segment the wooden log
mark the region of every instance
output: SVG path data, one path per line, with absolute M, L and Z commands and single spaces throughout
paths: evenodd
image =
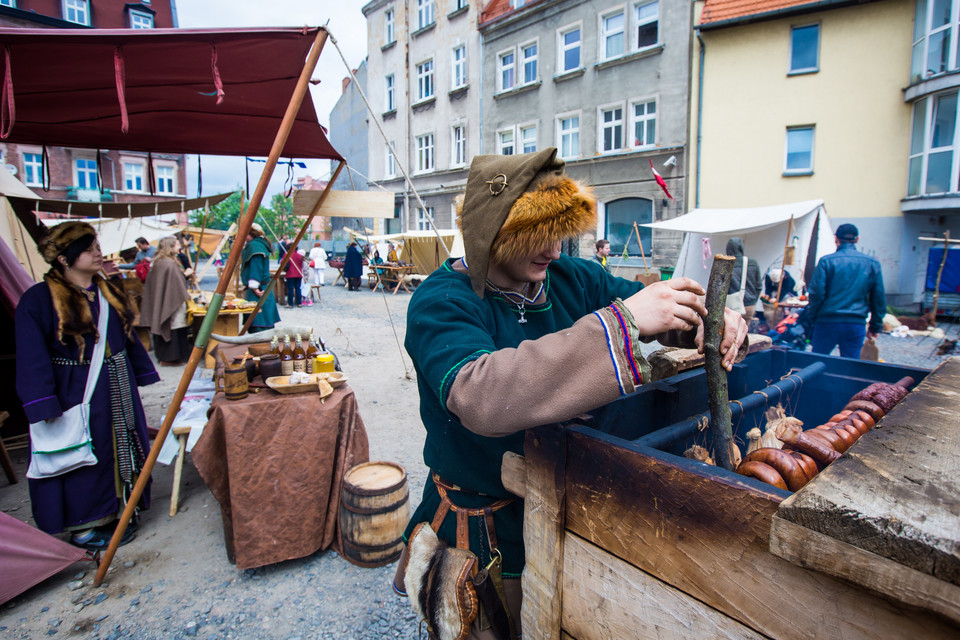
M 524 456 L 508 451 L 503 456 L 501 468 L 501 479 L 504 486 L 507 490 L 521 498 L 526 496 L 526 465 Z
M 526 564 L 522 577 L 523 605 L 521 611 L 522 629 L 525 640 L 560 640 L 562 558 L 563 550 L 565 440 L 563 431 L 555 427 L 540 427 L 526 432 L 524 450 L 527 462 L 526 473 L 527 486 L 524 508 L 523 536 L 525 547 Z
M 656 638 L 660 640 L 700 638 L 725 638 L 731 640 L 760 639 L 764 636 L 579 537 L 567 532 L 564 543 L 563 589 L 565 594 L 562 618 L 563 631 L 580 640 L 619 640 L 627 638 Z
M 705 356 L 694 349 L 687 349 L 668 347 L 651 353 L 647 359 L 652 367 L 652 380 L 660 380 L 703 365 Z M 748 334 L 747 349 L 742 353 L 743 357 L 772 347 L 772 339 L 766 335 L 756 334 Z M 738 354 L 737 361 L 743 360 Z
M 885 638 L 913 639 L 956 636 L 956 628 L 938 616 L 889 601 L 864 589 L 852 588 L 848 582 L 799 567 L 770 553 L 769 540 L 772 518 L 785 493 L 749 479 L 649 449 L 641 452 L 614 438 L 572 430 L 567 433 L 565 528 L 715 609 L 774 639 L 815 638 L 831 639 L 876 638 L 880 628 Z
M 724 355 L 720 351 L 724 328 L 725 303 L 735 260 L 733 256 L 715 255 L 707 287 L 706 300 L 707 316 L 703 319 L 704 327 L 704 360 L 710 412 L 710 427 L 713 446 L 713 456 L 718 466 L 728 470 L 734 470 L 734 455 L 731 448 L 733 441 L 727 381 L 727 372 L 723 367 L 722 362 Z
M 183 463 L 186 451 L 186 447 L 187 441 L 192 429 L 191 427 L 174 427 L 173 432 L 179 443 L 179 449 L 175 464 L 173 481 L 169 512 L 169 517 L 174 517 L 178 510 L 178 505 Z M 162 442 L 157 446 L 162 446 Z

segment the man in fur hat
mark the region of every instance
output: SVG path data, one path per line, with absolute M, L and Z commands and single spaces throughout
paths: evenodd
M 686 277 L 644 286 L 609 274 L 597 263 L 561 255 L 560 242 L 596 229 L 596 204 L 591 192 L 563 174 L 564 163 L 551 148 L 536 153 L 510 156 L 478 156 L 472 162 L 458 220 L 464 239 L 466 257 L 447 261 L 417 288 L 409 305 L 405 346 L 415 365 L 426 434 L 424 459 L 432 474 L 403 538 L 407 541 L 418 523 L 432 522 L 441 541 L 468 547 L 486 567 L 494 545 L 500 553 L 508 608 L 519 633 L 520 576 L 524 563 L 522 532 L 523 502 L 505 490 L 501 482 L 501 460 L 506 451 L 522 453 L 525 428 L 569 420 L 632 392 L 650 378 L 650 367 L 640 354 L 640 340 L 690 347 L 701 344 L 704 288 Z M 746 325 L 737 313 L 727 310 L 722 350 L 729 370 L 746 335 Z M 407 582 L 415 609 L 437 630 L 422 590 Z M 401 560 L 394 586 L 402 593 L 405 560 Z M 470 637 L 497 637 L 481 630 L 475 620 Z M 427 567 L 406 566 L 407 578 Z

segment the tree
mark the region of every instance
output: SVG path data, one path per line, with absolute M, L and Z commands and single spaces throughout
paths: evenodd
M 292 198 L 285 197 L 281 192 L 272 196 L 270 209 L 261 207 L 259 215 L 266 222 L 265 229 L 270 236 L 276 234 L 278 240 L 285 236 L 292 238 L 298 233 L 303 221 L 293 214 L 293 205 Z

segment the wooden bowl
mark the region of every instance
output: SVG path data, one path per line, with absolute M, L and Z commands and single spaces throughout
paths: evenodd
M 252 356 L 257 357 L 265 355 L 271 352 L 270 343 L 257 343 L 248 345 L 248 351 Z

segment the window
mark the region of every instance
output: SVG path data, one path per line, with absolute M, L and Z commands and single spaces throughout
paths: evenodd
M 629 256 L 641 256 L 641 249 L 634 232 L 634 223 L 637 224 L 644 251 L 648 256 L 652 254 L 652 230 L 647 227 L 639 226 L 653 221 L 653 202 L 647 199 L 639 198 L 623 198 L 609 202 L 604 205 L 604 236 L 610 243 L 611 255 L 623 255 L 625 248 Z
M 916 8 L 911 71 L 911 82 L 917 82 L 935 75 L 958 69 L 957 33 L 959 20 L 956 11 L 956 4 L 950 0 L 917 0 Z
M 176 183 L 175 179 L 176 171 L 175 167 L 171 165 L 159 164 L 155 166 L 156 188 L 156 193 L 164 195 L 174 195 L 176 192 Z
M 137 163 L 123 162 L 124 178 L 124 187 L 125 191 L 144 192 L 144 165 Z
M 520 142 L 522 150 L 522 153 L 531 153 L 537 151 L 537 129 L 536 125 L 529 125 L 531 126 L 520 127 Z
M 431 229 L 431 225 L 430 221 L 433 217 L 434 213 L 434 207 L 428 207 L 425 209 L 421 207 L 417 207 L 417 230 L 422 231 L 428 231 Z
M 41 153 L 23 153 L 24 183 L 29 186 L 42 186 L 43 180 L 43 159 Z
M 600 25 L 601 35 L 600 39 L 601 53 L 600 58 L 604 60 L 615 58 L 624 54 L 625 50 L 625 13 L 621 10 L 614 13 L 605 15 L 600 17 Z
M 557 136 L 559 140 L 560 156 L 565 159 L 574 159 L 578 157 L 580 153 L 579 142 L 579 135 L 580 119 L 579 114 L 574 114 L 570 115 L 564 115 L 557 118 Z
M 510 0 L 510 4 L 511 8 L 515 8 L 514 9 L 523 7 L 526 4 L 527 0 Z
M 809 25 L 801 27 L 794 27 L 791 31 L 790 73 L 806 73 L 818 71 L 819 29 L 819 25 Z
M 389 44 L 395 42 L 395 15 L 393 9 L 389 9 L 384 12 L 384 25 L 386 44 Z
M 0 6 L 5 6 L 9 7 L 16 8 L 16 0 L 0 0 Z
M 152 15 L 147 13 L 131 10 L 129 11 L 130 23 L 130 28 L 135 29 L 152 29 L 154 26 L 154 20 Z
M 516 56 L 515 51 L 512 50 L 498 55 L 498 68 L 499 90 L 506 91 L 515 87 L 515 76 Z
M 88 0 L 63 0 L 63 19 L 69 22 L 90 26 Z
M 786 146 L 784 174 L 811 174 L 813 170 L 813 160 L 814 126 L 788 128 L 786 134 Z
M 631 104 L 631 128 L 633 136 L 631 146 L 634 148 L 644 148 L 653 146 L 656 142 L 656 101 L 644 101 Z
M 522 84 L 529 84 L 537 81 L 538 75 L 538 42 L 532 42 L 520 46 L 522 70 Z
M 394 155 L 392 151 L 394 145 L 391 143 L 386 144 L 385 163 L 385 176 L 388 178 L 392 178 L 396 176 L 396 164 Z
M 636 46 L 637 50 L 656 45 L 659 41 L 659 31 L 658 27 L 659 19 L 659 1 L 635 4 L 636 26 Z
M 427 134 L 416 137 L 417 151 L 417 172 L 423 172 L 432 171 L 434 168 L 434 138 L 433 134 Z
M 907 196 L 914 196 L 958 192 L 958 188 L 955 156 L 957 147 L 956 140 L 958 95 L 956 91 L 931 96 L 919 101 L 914 105 L 908 176 Z
M 422 29 L 431 25 L 434 23 L 434 4 L 433 0 L 417 0 L 417 21 L 418 29 Z
M 452 127 L 451 132 L 451 166 L 460 167 L 466 165 L 466 128 L 462 125 L 457 125 Z
M 417 98 L 418 102 L 426 100 L 433 97 L 435 89 L 434 84 L 434 67 L 432 59 L 416 65 L 417 71 L 417 81 L 418 85 Z
M 570 72 L 580 68 L 581 62 L 580 58 L 581 38 L 581 31 L 579 25 L 578 26 L 559 32 L 559 55 L 558 68 L 560 73 Z
M 454 11 L 468 7 L 468 0 L 454 0 L 453 7 L 453 11 Z
M 390 74 L 385 77 L 385 100 L 386 112 L 391 112 L 396 110 L 395 93 L 395 78 L 394 74 Z
M 81 189 L 98 189 L 96 160 L 85 158 L 77 158 L 74 163 L 75 171 L 75 186 Z
M 515 151 L 515 134 L 513 128 L 498 132 L 498 149 L 500 155 L 514 155 Z
M 466 45 L 459 45 L 453 49 L 452 82 L 453 89 L 461 88 L 467 86 Z
M 600 115 L 600 130 L 601 152 L 606 153 L 614 152 L 622 150 L 624 146 L 623 142 L 624 124 L 624 109 L 622 104 L 611 107 L 602 107 L 599 109 Z

